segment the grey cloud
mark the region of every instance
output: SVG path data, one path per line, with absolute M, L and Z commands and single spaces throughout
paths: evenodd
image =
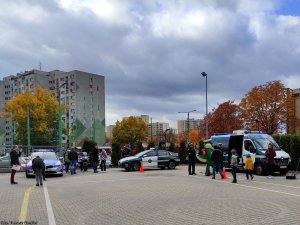
M 300 34 L 299 25 L 299 17 L 291 24 L 282 22 L 293 18 L 280 17 L 269 12 L 271 7 L 267 5 L 267 11 L 262 11 L 255 13 L 247 13 L 239 10 L 244 1 L 206 1 L 142 1 L 122 1 L 124 9 L 128 9 L 128 15 L 130 19 L 128 23 L 118 23 L 103 20 L 95 15 L 92 11 L 86 10 L 76 13 L 62 9 L 55 1 L 27 1 L 26 3 L 42 8 L 46 13 L 40 22 L 25 21 L 7 15 L 1 18 L 0 28 L 4 28 L 11 34 L 10 39 L 0 36 L 1 51 L 0 55 L 1 77 L 37 67 L 41 60 L 44 70 L 60 69 L 65 71 L 76 69 L 104 75 L 106 80 L 106 102 L 108 111 L 107 124 L 115 123 L 109 119 L 109 113 L 118 114 L 121 118 L 131 112 L 151 115 L 156 119 L 166 118 L 174 123 L 185 115 L 178 115 L 178 111 L 197 109 L 195 116 L 200 117 L 205 113 L 205 80 L 201 75 L 202 70 L 208 73 L 209 109 L 226 100 L 240 100 L 253 86 L 262 84 L 270 80 L 274 80 L 299 74 L 299 55 L 300 43 L 298 38 Z M 171 34 L 160 36 L 153 32 L 153 16 L 163 12 L 171 12 L 176 7 L 186 14 L 198 10 L 211 13 L 205 17 L 206 25 L 196 26 L 198 38 Z M 254 21 L 265 27 L 264 33 L 259 35 L 253 28 Z M 13 7 L 18 7 L 13 3 L 5 3 Z M 177 26 L 176 19 L 170 26 Z M 222 18 L 216 22 L 214 18 Z M 215 12 L 218 16 L 213 18 Z

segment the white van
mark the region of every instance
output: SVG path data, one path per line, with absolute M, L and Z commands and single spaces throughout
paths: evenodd
M 238 167 L 239 169 L 243 169 L 245 158 L 246 153 L 250 153 L 254 163 L 254 172 L 259 175 L 263 175 L 265 172 L 265 153 L 268 147 L 268 143 L 272 143 L 276 152 L 276 156 L 274 160 L 275 167 L 274 171 L 280 172 L 282 174 L 286 174 L 289 165 L 291 161 L 290 155 L 280 148 L 280 147 L 276 142 L 271 135 L 265 134 L 258 131 L 236 130 L 231 134 L 215 134 L 207 141 L 214 145 L 222 142 L 223 150 L 223 162 L 225 167 L 228 168 L 230 167 L 231 150 L 236 149 L 239 158 Z

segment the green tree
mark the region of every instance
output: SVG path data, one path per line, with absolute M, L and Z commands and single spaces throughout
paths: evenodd
M 183 139 L 180 143 L 179 154 L 180 162 L 182 163 L 186 163 L 187 159 L 186 161 L 187 154 L 186 147 L 186 143 Z
M 34 91 L 32 94 L 29 89 L 26 89 L 24 93 L 16 96 L 9 101 L 5 103 L 4 108 L 4 112 L 2 112 L 2 116 L 7 119 L 11 119 L 11 121 L 15 123 L 16 141 L 18 144 L 27 145 L 27 109 L 29 109 L 30 121 L 31 145 L 55 145 L 58 138 L 58 103 L 54 95 L 51 91 L 47 89 L 43 89 L 39 86 L 36 86 Z M 67 107 L 62 104 L 62 111 Z
M 175 146 L 174 142 L 171 142 L 169 147 L 168 150 L 172 152 L 176 152 Z
M 94 150 L 97 145 L 97 143 L 95 141 L 91 140 L 87 139 L 89 140 L 85 140 L 83 144 L 82 149 L 84 152 L 90 153 Z
M 145 139 L 146 141 L 147 133 L 147 127 L 144 121 L 141 121 L 136 118 L 131 116 L 130 118 L 124 119 L 120 122 L 118 121 L 113 129 L 113 142 L 124 144 L 130 144 L 131 148 L 135 147 L 138 142 L 142 143 Z
M 120 144 L 115 142 L 113 142 L 112 145 L 112 164 L 116 167 L 118 166 L 118 162 L 121 158 L 121 151 Z
M 154 141 L 150 141 L 147 147 L 147 149 L 154 148 L 155 146 L 155 145 Z

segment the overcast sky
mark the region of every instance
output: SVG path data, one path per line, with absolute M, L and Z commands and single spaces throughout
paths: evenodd
M 187 114 L 178 114 L 179 111 L 198 110 L 190 114 L 190 118 L 200 119 L 205 113 L 205 78 L 200 75 L 204 70 L 208 75 L 208 110 L 227 100 L 234 100 L 237 104 L 252 87 L 274 80 L 281 80 L 285 86 L 293 89 L 300 88 L 300 0 L 92 0 L 43 0 L 0 0 L 0 78 L 33 69 L 38 69 L 41 61 L 43 70 L 50 71 L 57 69 L 65 71 L 78 70 L 104 75 L 106 88 L 106 125 L 111 125 L 126 116 L 146 114 L 153 118 L 153 122 L 169 122 L 172 127 L 177 127 L 177 119 L 187 119 Z

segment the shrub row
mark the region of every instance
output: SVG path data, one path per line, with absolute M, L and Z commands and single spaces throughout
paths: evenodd
M 293 170 L 295 170 L 297 166 L 298 161 L 300 157 L 300 136 L 294 135 L 273 135 L 273 137 L 275 140 L 283 150 L 290 154 L 292 162 L 291 160 L 291 163 L 290 168 Z M 300 170 L 300 168 L 297 169 Z

